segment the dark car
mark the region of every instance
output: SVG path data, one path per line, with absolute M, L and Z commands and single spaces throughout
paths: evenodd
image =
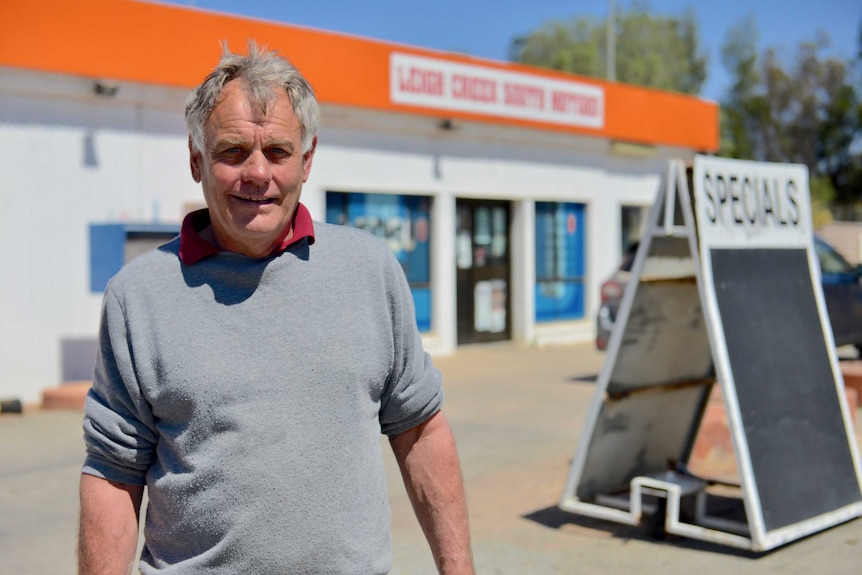
M 862 265 L 854 268 L 836 249 L 815 235 L 814 245 L 821 270 L 821 283 L 836 346 L 854 345 L 862 355 Z M 601 303 L 597 316 L 596 348 L 600 350 L 606 350 L 626 284 L 629 280 L 638 246 L 637 241 L 628 248 L 618 269 L 601 285 L 600 292 Z

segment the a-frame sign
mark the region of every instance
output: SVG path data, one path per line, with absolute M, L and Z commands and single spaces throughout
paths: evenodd
M 690 174 L 681 161 L 671 161 L 639 246 L 596 387 L 596 392 L 559 505 L 563 510 L 633 525 L 647 517 L 660 518 L 662 531 L 756 551 L 765 551 L 862 515 L 862 471 L 821 287 L 813 240 L 807 170 L 804 166 L 748 162 L 697 156 Z M 710 392 L 717 382 L 724 400 L 739 473 L 739 517 L 729 517 L 711 511 L 711 480 L 689 474 L 688 465 Z

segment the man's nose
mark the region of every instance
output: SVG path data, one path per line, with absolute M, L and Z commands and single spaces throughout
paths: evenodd
M 269 161 L 261 150 L 254 150 L 248 157 L 244 165 L 243 176 L 245 181 L 258 185 L 264 185 L 269 183 L 271 179 L 271 169 Z

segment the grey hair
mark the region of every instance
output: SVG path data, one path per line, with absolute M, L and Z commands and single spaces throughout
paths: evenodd
M 199 152 L 205 149 L 205 125 L 218 102 L 226 84 L 233 80 L 241 79 L 252 103 L 265 113 L 267 106 L 275 96 L 278 87 L 284 89 L 291 103 L 294 112 L 300 123 L 303 154 L 311 150 L 319 125 L 319 106 L 311 86 L 298 70 L 286 59 L 253 41 L 248 42 L 248 55 L 239 55 L 230 52 L 225 42 L 223 46 L 223 54 L 217 66 L 188 97 L 185 110 L 185 117 L 192 144 Z

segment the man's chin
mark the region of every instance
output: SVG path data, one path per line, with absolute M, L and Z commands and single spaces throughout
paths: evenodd
M 233 218 L 230 232 L 238 239 L 243 239 L 251 241 L 263 241 L 269 238 L 275 239 L 290 226 L 290 219 L 285 220 L 279 217 L 274 217 L 274 215 L 263 214 L 248 218 L 240 217 Z

